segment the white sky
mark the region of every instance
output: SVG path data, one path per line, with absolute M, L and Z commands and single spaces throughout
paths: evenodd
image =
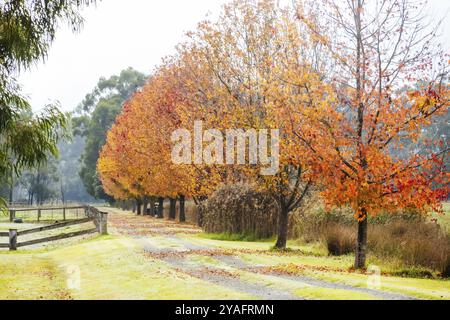
M 83 10 L 85 25 L 81 32 L 74 34 L 65 26 L 61 28 L 49 52 L 48 58 L 20 76 L 19 80 L 23 86 L 23 93 L 29 97 L 34 110 L 38 110 L 50 102 L 59 101 L 65 111 L 73 110 L 87 93 L 93 89 L 101 76 L 109 77 L 130 66 L 148 75 L 154 67 L 159 64 L 163 57 L 174 52 L 174 48 L 183 38 L 185 32 L 194 29 L 197 23 L 204 19 L 208 13 L 217 14 L 225 0 L 102 0 L 97 5 Z M 450 8 L 450 0 L 430 0 L 430 12 L 433 16 L 442 17 Z M 445 24 L 443 40 L 445 49 L 450 47 L 450 28 Z

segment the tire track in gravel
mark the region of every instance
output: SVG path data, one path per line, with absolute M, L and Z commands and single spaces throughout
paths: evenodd
M 145 253 L 168 264 L 179 272 L 219 285 L 250 294 L 269 300 L 302 300 L 299 296 L 283 290 L 279 290 L 269 285 L 253 283 L 239 279 L 238 271 L 252 272 L 256 275 L 269 275 L 274 278 L 291 281 L 298 284 L 300 289 L 306 285 L 313 287 L 346 290 L 371 295 L 377 298 L 392 300 L 411 300 L 415 298 L 406 295 L 377 290 L 321 280 L 311 277 L 299 275 L 287 275 L 274 272 L 266 273 L 257 272 L 257 266 L 249 264 L 235 255 L 225 254 L 219 249 L 213 247 L 198 245 L 175 235 L 180 232 L 195 233 L 195 227 L 178 224 L 172 221 L 158 220 L 147 217 L 141 217 L 120 213 L 111 215 L 110 221 L 114 230 L 123 235 L 129 236 L 139 243 Z M 187 260 L 185 256 L 195 254 L 216 259 L 236 272 L 230 272 L 218 267 L 197 263 Z M 148 236 L 157 235 L 170 243 L 177 245 L 176 249 L 153 244 Z

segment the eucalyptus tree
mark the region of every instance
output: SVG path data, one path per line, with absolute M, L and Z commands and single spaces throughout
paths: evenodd
M 57 155 L 57 143 L 63 135 L 63 129 L 67 121 L 65 116 L 56 105 L 47 106 L 40 115 L 32 115 L 31 107 L 27 100 L 20 94 L 20 87 L 16 78 L 20 72 L 27 69 L 39 60 L 46 58 L 49 48 L 55 37 L 57 28 L 63 22 L 67 22 L 75 32 L 82 26 L 83 20 L 79 12 L 80 8 L 95 2 L 94 0 L 26 0 L 22 1 L 12 0 L 8 0 L 0 2 L 0 181 L 8 181 L 11 185 L 15 175 L 19 174 L 24 168 L 37 166 L 45 162 L 50 155 Z M 5 200 L 0 197 L 0 208 L 5 206 Z

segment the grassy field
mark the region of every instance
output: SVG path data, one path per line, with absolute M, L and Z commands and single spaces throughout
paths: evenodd
M 353 260 L 351 255 L 336 257 L 328 256 L 321 245 L 304 245 L 291 241 L 289 245 L 293 251 L 283 253 L 271 251 L 272 242 L 225 241 L 203 234 L 194 226 L 136 216 L 110 208 L 110 236 L 97 236 L 68 243 L 62 243 L 58 246 L 34 248 L 27 251 L 22 250 L 15 253 L 0 251 L 0 299 L 304 299 L 395 299 L 408 298 L 431 299 L 450 299 L 450 280 L 436 279 L 406 278 L 389 275 L 396 267 L 370 259 L 369 263 L 378 265 L 381 269 L 380 285 L 374 288 L 368 285 L 371 275 L 350 271 Z
M 443 206 L 445 213 L 444 215 L 432 214 L 432 217 L 437 219 L 440 225 L 443 226 L 450 234 L 450 202 L 447 202 L 443 204 Z
M 134 252 L 135 244 L 127 239 L 111 237 L 99 237 L 80 244 L 45 252 L 22 252 L 15 254 L 2 254 L 0 262 L 1 275 L 0 280 L 0 299 L 171 299 L 180 297 L 188 292 L 187 297 L 199 297 L 206 294 L 212 298 L 224 299 L 231 298 L 252 298 L 246 295 L 240 295 L 222 288 L 204 284 L 202 281 L 179 274 L 171 268 L 167 268 L 163 263 L 153 262 L 145 263 L 144 258 Z M 80 288 L 72 288 L 67 284 L 74 270 L 79 270 L 81 279 Z

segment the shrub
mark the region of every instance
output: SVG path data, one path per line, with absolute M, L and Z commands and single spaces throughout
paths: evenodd
M 328 226 L 324 231 L 324 239 L 327 246 L 328 251 L 330 255 L 338 256 L 353 253 L 355 250 L 356 238 L 355 229 L 340 225 L 335 224 L 332 226 Z
M 202 212 L 203 228 L 208 233 L 216 233 L 233 234 L 250 235 L 256 238 L 269 238 L 276 234 L 277 226 L 278 207 L 272 197 L 267 193 L 257 191 L 252 186 L 242 183 L 225 185 L 218 189 L 206 202 Z
M 440 272 L 444 275 L 448 276 L 448 272 L 450 259 L 450 236 L 437 224 L 425 221 L 410 221 L 400 220 L 382 225 L 373 225 L 369 226 L 368 235 L 368 249 L 380 258 L 397 258 L 404 264 L 408 266 L 413 266 L 426 267 Z
M 424 275 L 428 273 L 422 269 L 427 268 L 438 272 L 445 276 L 450 276 L 450 237 L 443 228 L 433 222 L 429 222 L 426 218 L 409 209 L 407 212 L 385 213 L 369 219 L 368 240 L 368 252 L 377 258 L 397 262 L 402 266 L 415 270 L 413 274 L 420 273 Z M 320 241 L 325 244 L 330 255 L 342 255 L 352 253 L 355 247 L 356 239 L 356 224 L 351 210 L 345 208 L 333 210 L 327 213 L 322 206 L 317 206 L 312 210 L 302 214 L 296 213 L 295 224 L 292 229 L 303 241 L 308 242 Z M 408 270 L 400 274 L 411 274 Z

